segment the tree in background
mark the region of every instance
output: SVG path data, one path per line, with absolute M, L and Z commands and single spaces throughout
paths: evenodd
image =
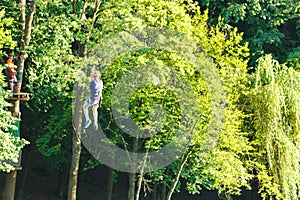
M 245 0 L 231 1 L 204 0 L 206 1 L 198 1 L 203 9 L 208 8 L 210 21 L 216 23 L 219 16 L 221 16 L 224 24 L 228 24 L 224 28 L 238 27 L 238 30 L 245 33 L 244 37 L 244 41 L 249 43 L 249 47 L 251 51 L 251 65 L 255 65 L 256 59 L 265 54 L 271 53 L 273 57 L 283 63 L 289 60 L 295 59 L 299 57 L 300 33 L 299 25 L 300 13 L 300 2 L 296 0 L 292 0 L 288 1 L 284 0 L 277 0 L 271 1 L 257 0 L 243 1 Z

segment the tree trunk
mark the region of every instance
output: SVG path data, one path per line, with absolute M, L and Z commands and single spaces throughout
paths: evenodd
M 77 94 L 76 94 L 74 111 L 73 120 L 74 122 L 73 127 L 73 129 L 74 127 L 73 136 L 72 157 L 69 176 L 68 196 L 68 200 L 76 200 L 77 187 L 78 177 L 79 166 L 80 162 L 81 148 L 81 138 L 82 118 L 82 107 L 83 91 L 83 87 L 79 86 Z
M 105 199 L 107 200 L 111 200 L 112 199 L 113 183 L 113 176 L 114 170 L 111 168 L 109 168 L 108 177 L 108 181 L 106 191 L 106 195 Z
M 137 187 L 137 191 L 135 197 L 136 195 L 136 199 L 134 200 L 139 200 L 140 192 L 142 184 L 143 175 L 142 171 L 139 175 L 139 177 Z
M 128 196 L 128 200 L 134 200 L 135 188 L 136 178 L 136 174 L 134 173 L 129 173 L 129 187 Z
M 24 186 L 25 188 L 27 177 L 28 177 L 29 167 L 31 163 L 32 157 L 33 152 L 34 154 L 34 145 L 30 145 L 29 148 L 28 152 L 26 152 L 26 156 L 23 162 L 22 173 L 20 177 L 20 180 L 17 189 L 16 194 L 16 198 L 17 200 L 21 200 L 25 199 L 23 197 Z M 32 141 L 32 139 L 29 140 Z
M 167 189 L 166 185 L 164 184 L 163 183 L 161 191 L 161 195 L 160 200 L 165 200 L 166 199 Z
M 136 179 L 136 174 L 134 173 L 129 173 L 129 185 L 128 196 L 128 200 L 134 200 L 135 196 Z M 133 145 L 133 152 L 138 152 L 138 150 L 139 138 L 134 138 Z
M 156 183 L 153 187 L 152 200 L 157 200 L 157 186 Z
M 231 200 L 232 198 L 231 199 L 231 195 L 232 194 L 228 193 L 226 195 L 227 200 Z
M 59 176 L 58 178 L 59 182 L 57 186 L 57 193 L 58 199 L 66 199 L 64 198 L 67 180 L 66 181 L 67 176 L 66 176 L 68 169 L 69 168 L 65 167 L 63 169 L 59 171 Z
M 69 181 L 68 192 L 68 200 L 76 200 L 77 187 L 78 177 L 79 165 L 80 161 L 81 147 L 81 141 L 80 134 L 82 133 L 76 132 L 74 130 L 73 136 L 73 140 L 72 157 L 70 169 Z
M 14 170 L 12 171 L 6 175 L 5 182 L 4 190 L 3 195 L 3 200 L 14 200 L 15 188 L 16 184 L 17 172 L 18 171 Z

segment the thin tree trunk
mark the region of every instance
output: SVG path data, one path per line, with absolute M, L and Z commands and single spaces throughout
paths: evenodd
M 113 176 L 114 170 L 111 168 L 109 168 L 108 177 L 108 181 L 106 191 L 106 198 L 104 199 L 109 200 L 113 199 L 112 198 L 113 184 Z
M 157 200 L 157 186 L 156 183 L 153 187 L 152 200 Z
M 165 184 L 164 185 L 163 183 L 161 192 L 161 196 L 160 200 L 165 200 L 166 198 L 167 188 Z
M 20 19 L 21 24 L 21 28 L 23 32 L 24 43 L 20 43 L 19 46 L 20 49 L 23 50 L 27 48 L 29 46 L 31 38 L 32 22 L 33 24 L 34 15 L 36 11 L 36 0 L 32 0 L 30 4 L 29 12 L 27 14 L 27 18 L 25 15 L 26 4 L 26 0 L 20 0 L 21 3 L 22 1 L 21 9 L 22 11 Z M 17 81 L 18 79 L 17 87 L 17 91 L 15 92 L 19 93 L 21 90 L 23 77 L 23 73 L 25 64 L 25 61 L 27 57 L 27 55 L 22 53 L 20 56 L 20 62 L 18 68 Z M 25 3 L 25 5 L 22 4 Z M 25 6 L 24 8 L 22 7 Z
M 76 200 L 77 196 L 78 174 L 80 162 L 81 148 L 81 139 L 82 117 L 82 105 L 83 93 L 83 89 L 80 85 L 77 91 L 75 102 L 74 112 L 75 114 L 73 120 L 73 127 L 72 150 L 72 157 L 70 167 L 68 185 L 68 200 Z M 82 20 L 86 10 L 87 4 L 87 0 L 85 0 L 84 7 L 81 13 L 80 21 Z M 80 48 L 84 45 L 79 45 L 79 54 L 82 58 L 86 56 Z M 74 3 L 73 1 L 74 5 L 75 7 L 75 1 Z
M 95 7 L 93 9 L 93 14 L 91 24 L 93 27 L 94 25 L 95 24 L 98 13 L 99 8 L 101 3 L 101 0 L 96 0 L 95 3 Z M 87 46 L 91 36 L 91 32 L 90 30 L 87 34 L 87 36 L 85 40 L 84 45 L 81 47 L 83 47 L 81 51 L 82 51 L 83 55 L 87 55 L 88 51 L 87 53 Z M 83 15 L 82 17 L 81 15 L 80 19 L 82 20 Z M 84 5 L 85 7 L 87 1 L 86 1 Z M 85 12 L 86 7 L 83 9 Z
M 128 200 L 134 200 L 135 196 L 136 179 L 136 174 L 134 173 L 129 173 L 129 185 L 128 196 Z M 138 150 L 138 144 L 139 140 L 138 138 L 134 138 L 133 145 L 133 152 L 137 152 Z
M 58 199 L 65 199 L 64 197 L 66 188 L 67 184 L 66 186 L 67 180 L 67 175 L 66 177 L 68 170 L 67 166 L 66 168 L 65 166 L 63 169 L 59 171 L 59 176 L 58 178 L 59 182 L 57 186 L 57 193 Z
M 25 188 L 27 177 L 28 177 L 29 167 L 31 163 L 32 157 L 32 155 L 34 151 L 34 146 L 30 144 L 28 152 L 25 153 L 27 153 L 25 158 L 23 162 L 22 173 L 20 177 L 20 181 L 19 181 L 16 193 L 16 198 L 17 200 L 21 200 L 25 199 L 23 197 L 24 186 Z M 30 141 L 33 141 L 31 138 Z
M 169 192 L 168 193 L 166 200 L 171 200 L 171 198 L 178 183 L 180 177 L 181 171 L 182 173 L 183 168 L 189 157 L 192 152 L 191 148 L 188 153 L 184 156 L 182 161 L 179 167 L 175 180 Z
M 140 192 L 142 184 L 143 177 L 144 171 L 144 169 L 148 155 L 149 149 L 147 149 L 146 152 L 146 154 L 142 164 L 141 172 L 140 173 L 138 182 L 138 186 L 136 194 L 136 200 L 139 200 Z
M 4 190 L 3 195 L 3 200 L 14 200 L 15 198 L 15 191 L 17 175 L 17 170 L 15 169 L 6 175 Z M 15 100 L 14 104 L 14 108 L 13 115 L 14 117 L 18 117 L 19 116 L 20 108 L 20 100 Z M 20 90 L 20 88 L 16 87 L 14 88 L 18 93 Z
M 129 173 L 129 187 L 128 196 L 128 200 L 134 200 L 135 187 L 136 183 L 135 185 L 136 181 L 136 174 L 134 173 Z
M 134 200 L 139 200 L 140 192 L 142 184 L 143 177 L 143 173 L 142 171 L 139 175 L 138 183 L 137 186 L 137 190 L 136 195 L 135 193 L 136 199 Z
M 81 11 L 81 14 L 79 19 L 80 23 L 84 18 L 86 10 L 88 4 L 88 0 L 85 0 L 84 3 L 83 7 Z M 79 33 L 81 30 L 81 26 L 79 29 Z M 76 1 L 74 4 L 75 6 Z M 74 11 L 75 13 L 75 10 Z
M 229 193 L 226 194 L 227 200 L 231 200 L 231 194 Z

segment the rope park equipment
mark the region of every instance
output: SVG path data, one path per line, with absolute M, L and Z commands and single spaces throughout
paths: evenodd
M 27 93 L 22 92 L 18 93 L 13 93 L 11 97 L 9 97 L 10 102 L 11 101 L 22 100 L 26 100 L 26 101 L 30 100 L 30 93 Z
M 18 93 L 12 93 L 10 97 L 8 99 L 10 102 L 15 103 L 17 101 L 23 100 L 27 101 L 30 100 L 30 93 L 27 93 L 22 92 Z M 16 125 L 17 129 L 14 129 L 10 130 L 10 132 L 11 136 L 18 137 L 20 137 L 20 126 L 21 116 L 21 112 L 19 112 L 15 117 L 19 119 L 15 122 L 15 127 Z M 15 167 L 17 171 L 22 169 L 21 164 L 21 159 L 22 151 L 19 152 L 19 157 L 17 162 L 5 161 L 9 164 Z

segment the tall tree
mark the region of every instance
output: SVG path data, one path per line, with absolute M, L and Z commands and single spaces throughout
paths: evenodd
M 299 166 L 300 162 L 299 157 L 299 105 L 300 73 L 291 68 L 288 68 L 284 65 L 280 65 L 278 61 L 274 60 L 271 55 L 266 55 L 258 60 L 258 67 L 256 72 L 252 78 L 254 88 L 250 94 L 248 110 L 253 114 L 249 120 L 251 131 L 254 131 L 252 142 L 254 147 L 255 157 L 250 161 L 256 171 L 256 176 L 259 181 L 260 189 L 259 191 L 264 199 L 270 198 L 292 200 L 299 199 Z

